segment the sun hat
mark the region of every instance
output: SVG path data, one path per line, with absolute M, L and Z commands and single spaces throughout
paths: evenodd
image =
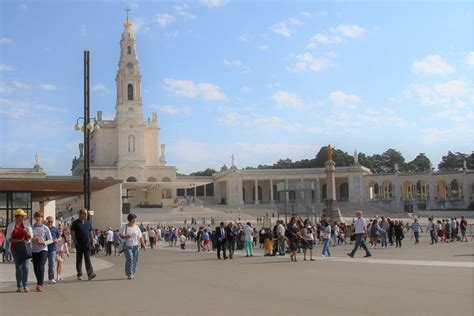
M 13 214 L 15 216 L 13 217 L 19 216 L 23 216 L 23 217 L 27 216 L 27 213 L 22 209 L 16 209 Z

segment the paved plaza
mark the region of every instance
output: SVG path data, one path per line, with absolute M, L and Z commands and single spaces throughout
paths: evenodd
M 234 260 L 217 260 L 215 252 L 197 253 L 193 244 L 183 250 L 168 247 L 166 243 L 161 243 L 160 248 L 141 252 L 136 279 L 128 281 L 124 276 L 124 257 L 97 257 L 113 264 L 110 268 L 99 271 L 94 281 L 76 281 L 73 276 L 56 285 L 47 285 L 43 293 L 15 293 L 15 287 L 0 288 L 0 301 L 3 316 L 17 314 L 19 305 L 10 303 L 22 299 L 28 308 L 21 307 L 23 315 L 87 315 L 91 314 L 116 315 L 359 315 L 473 315 L 473 287 L 474 251 L 472 242 L 429 245 L 425 236 L 420 245 L 413 245 L 408 236 L 402 249 L 373 249 L 373 258 L 362 259 L 363 252 L 359 252 L 354 260 L 344 255 L 352 245 L 346 245 L 330 248 L 334 258 L 320 258 L 320 245 L 315 248 L 315 262 L 304 261 L 301 254 L 297 263 L 290 262 L 288 257 L 264 257 L 259 248 L 254 258 L 246 258 L 242 251 L 237 251 Z

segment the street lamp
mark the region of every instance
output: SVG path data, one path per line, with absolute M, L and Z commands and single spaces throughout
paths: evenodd
M 94 121 L 91 123 L 90 112 L 90 75 L 89 51 L 84 51 L 84 116 L 77 119 L 74 128 L 77 131 L 81 131 L 84 135 L 84 152 L 83 175 L 84 208 L 88 210 L 88 218 L 90 221 L 90 212 L 91 188 L 90 165 L 90 136 L 92 132 L 98 132 L 100 128 L 95 117 L 91 119 Z M 82 120 L 82 126 L 78 122 Z

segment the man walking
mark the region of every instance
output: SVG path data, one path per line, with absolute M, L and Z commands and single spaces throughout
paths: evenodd
M 52 239 L 52 243 L 48 245 L 48 279 L 50 284 L 55 284 L 56 280 L 54 279 L 56 259 L 56 243 L 58 243 L 61 239 L 60 233 L 58 229 L 57 228 L 53 226 L 54 220 L 53 216 L 48 216 L 46 219 L 46 224 L 49 228 L 51 233 Z
M 111 256 L 112 252 L 112 248 L 114 237 L 114 233 L 111 227 L 108 227 L 107 235 L 106 240 L 107 240 L 106 249 L 106 256 Z
M 226 230 L 227 242 L 227 247 L 230 259 L 233 259 L 233 255 L 235 251 L 235 239 L 236 233 L 234 225 L 231 221 L 227 226 L 225 232 Z
M 97 276 L 93 271 L 93 269 L 90 258 L 91 252 L 91 244 L 93 236 L 93 231 L 90 223 L 87 219 L 87 209 L 80 209 L 79 218 L 74 221 L 71 226 L 71 235 L 75 245 L 76 249 L 76 261 L 77 279 L 82 281 L 82 258 L 84 257 L 88 278 L 89 281 L 93 279 Z
M 283 220 L 279 220 L 277 226 L 276 230 L 277 234 L 277 247 L 278 255 L 283 256 L 285 255 L 285 245 L 286 241 L 285 234 L 285 228 L 283 225 Z
M 415 218 L 413 223 L 412 224 L 409 228 L 408 230 L 411 228 L 413 231 L 415 239 L 415 244 L 418 244 L 419 242 L 420 231 L 422 234 L 423 232 L 423 231 L 420 224 L 419 225 L 418 220 L 419 219 Z
M 366 253 L 365 258 L 370 257 L 372 256 L 365 243 L 364 239 L 367 235 L 367 230 L 366 221 L 362 216 L 362 212 L 357 210 L 355 214 L 357 219 L 356 219 L 354 224 L 355 226 L 355 244 L 353 249 L 351 253 L 347 253 L 347 255 L 353 258 L 356 252 L 359 248 L 360 247 L 365 250 Z
M 227 258 L 226 251 L 226 238 L 227 238 L 226 234 L 226 230 L 224 226 L 224 222 L 221 222 L 219 227 L 216 227 L 216 231 L 217 249 L 217 256 L 220 261 L 221 259 L 221 249 L 223 253 L 224 260 L 228 259 Z
M 389 226 L 389 224 L 386 219 L 382 216 L 381 219 L 382 219 L 380 225 L 381 230 L 380 234 L 381 242 L 381 247 L 383 248 L 387 248 L 387 237 Z
M 437 244 L 438 240 L 437 241 L 436 228 L 432 217 L 428 218 L 429 222 L 428 221 L 428 226 L 427 228 L 430 234 L 431 240 L 431 244 Z

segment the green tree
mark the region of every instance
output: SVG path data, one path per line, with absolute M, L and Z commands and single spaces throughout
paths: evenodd
M 430 159 L 423 153 L 419 153 L 415 158 L 415 159 L 411 161 L 406 164 L 406 171 L 411 172 L 423 172 L 430 171 L 432 166 Z
M 216 170 L 208 168 L 207 169 L 203 171 L 199 171 L 191 173 L 190 176 L 211 176 L 216 173 Z
M 220 168 L 220 172 L 228 171 L 229 170 L 227 166 L 225 164 Z
M 383 172 L 394 172 L 395 170 L 395 164 L 398 164 L 399 170 L 401 172 L 405 171 L 405 159 L 402 154 L 398 151 L 394 149 L 390 148 L 382 154 Z
M 373 160 L 371 156 L 367 156 L 367 155 L 363 153 L 359 153 L 359 164 L 363 166 L 370 169 L 371 171 L 375 173 L 375 165 Z
M 453 153 L 449 150 L 447 156 L 443 156 L 441 161 L 438 165 L 438 169 L 444 171 L 453 171 L 461 169 L 463 165 L 464 160 L 471 160 L 472 154 L 469 158 L 467 154 L 464 154 L 459 152 Z

